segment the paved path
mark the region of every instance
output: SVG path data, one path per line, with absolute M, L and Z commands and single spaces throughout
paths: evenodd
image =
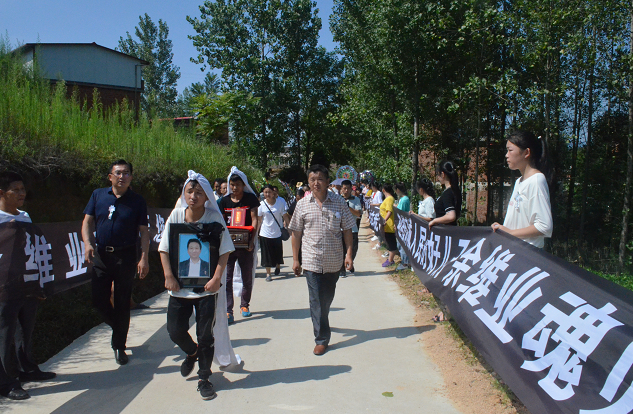
M 186 379 L 180 377 L 179 369 L 183 356 L 170 340 L 166 331 L 166 293 L 145 302 L 152 308 L 133 313 L 128 342 L 130 361 L 125 367 L 116 365 L 109 344 L 110 331 L 104 324 L 92 329 L 41 367 L 59 373 L 56 381 L 26 385 L 32 399 L 18 402 L 0 398 L 0 413 L 18 413 L 197 413 L 209 410 L 224 413 L 277 413 L 291 411 L 311 413 L 459 413 L 449 401 L 436 391 L 442 387 L 441 376 L 420 345 L 422 331 L 434 327 L 416 328 L 412 325 L 416 310 L 400 293 L 400 289 L 383 271 L 368 242 L 367 229 L 363 227 L 354 276 L 339 280 L 330 316 L 333 332 L 331 346 L 325 356 L 312 355 L 314 345 L 308 305 L 308 293 L 305 278 L 291 275 L 291 248 L 288 241 L 284 246 L 286 264 L 281 276 L 268 283 L 263 280 L 263 269 L 258 269 L 251 306 L 253 317 L 246 319 L 236 315 L 236 324 L 230 327 L 233 346 L 244 361 L 243 367 L 224 372 L 213 366 L 212 381 L 219 396 L 214 401 L 203 401 L 196 392 L 197 378 L 195 373 Z M 393 398 L 383 396 L 382 392 L 393 392 Z

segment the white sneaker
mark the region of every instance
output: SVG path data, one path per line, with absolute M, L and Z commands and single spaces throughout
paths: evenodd
M 382 254 L 382 257 L 388 257 L 389 256 L 389 252 L 386 252 Z
M 373 241 L 377 241 L 378 240 L 378 236 L 374 236 L 369 240 Z
M 377 250 L 381 249 L 380 248 L 380 246 L 378 243 L 377 245 L 372 248 L 372 249 Z
M 401 264 L 399 264 L 396 269 L 396 271 L 399 271 L 408 269 L 408 267 Z

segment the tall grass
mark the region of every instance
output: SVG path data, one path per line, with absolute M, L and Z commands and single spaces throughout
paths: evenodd
M 136 178 L 158 180 L 163 176 L 184 176 L 189 168 L 198 171 L 210 178 L 227 175 L 232 165 L 236 165 L 253 178 L 260 178 L 261 174 L 241 160 L 232 155 L 226 147 L 203 142 L 195 138 L 193 130 L 176 131 L 169 122 L 150 122 L 143 114 L 136 122 L 133 109 L 125 103 L 104 110 L 96 90 L 89 110 L 85 102 L 82 106 L 75 92 L 69 99 L 64 81 L 51 88 L 49 81 L 40 77 L 36 66 L 29 68 L 25 67 L 20 57 L 12 55 L 10 44 L 6 38 L 0 38 L 0 147 L 0 154 L 5 161 L 19 161 L 23 156 L 59 151 L 70 153 L 71 159 L 90 164 L 108 165 L 113 159 L 124 158 L 134 163 Z

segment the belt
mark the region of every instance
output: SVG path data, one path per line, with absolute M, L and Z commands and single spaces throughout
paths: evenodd
M 98 246 L 98 249 L 104 250 L 106 252 L 111 253 L 119 251 L 127 250 L 132 248 L 136 248 L 136 244 L 132 244 L 134 245 L 120 246 Z

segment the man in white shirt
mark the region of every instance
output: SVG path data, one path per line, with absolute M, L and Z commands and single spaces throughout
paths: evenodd
M 32 353 L 32 338 L 36 317 L 37 309 L 40 299 L 20 291 L 8 288 L 14 283 L 7 283 L 0 288 L 0 394 L 10 399 L 17 400 L 22 400 L 30 398 L 29 394 L 21 387 L 21 382 L 50 380 L 56 376 L 54 372 L 42 372 L 34 360 Z M 26 196 L 26 190 L 22 178 L 19 174 L 11 172 L 2 172 L 0 176 L 0 223 L 20 222 L 31 223 L 29 214 L 17 208 L 23 206 Z

